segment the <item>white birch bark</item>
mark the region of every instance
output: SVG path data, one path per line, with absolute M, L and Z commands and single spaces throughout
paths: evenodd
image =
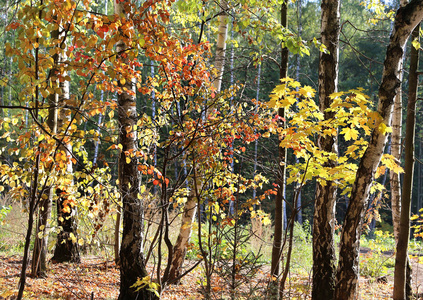
M 228 13 L 227 15 L 228 6 L 227 1 L 223 0 L 220 3 L 221 11 L 219 16 L 219 20 L 218 35 L 216 46 L 216 53 L 215 62 L 214 66 L 216 75 L 213 82 L 213 87 L 215 88 L 216 92 L 220 92 L 222 83 L 222 79 L 224 70 L 225 58 L 226 48 L 226 44 L 228 28 Z
M 401 159 L 401 141 L 402 119 L 402 87 L 400 87 L 398 92 L 395 98 L 394 103 L 392 122 L 391 147 L 391 155 L 396 159 L 398 164 L 400 163 Z M 401 193 L 400 174 L 390 171 L 390 179 L 391 199 L 392 217 L 393 221 L 394 235 L 396 242 L 398 241 L 399 228 L 401 207 Z M 400 79 L 402 82 L 403 72 L 403 63 L 405 56 L 405 51 L 401 62 L 400 71 Z M 400 7 L 404 7 L 409 1 L 404 0 L 400 0 Z
M 73 187 L 74 183 L 73 178 L 73 165 L 71 160 L 72 154 L 72 145 L 68 137 L 68 131 L 72 118 L 70 109 L 66 108 L 70 95 L 70 82 L 66 80 L 60 82 L 59 86 L 61 93 L 58 98 L 57 129 L 62 144 L 59 148 L 66 158 L 66 183 L 61 186 L 56 187 L 57 203 L 57 212 L 58 224 L 62 229 L 57 238 L 56 246 L 52 260 L 58 262 L 63 262 L 70 261 L 79 263 L 80 259 L 78 243 L 72 241 L 71 236 L 77 237 L 77 211 L 76 206 L 69 205 L 70 212 L 65 212 L 64 207 L 66 200 L 74 195 Z M 62 66 L 67 59 L 65 51 L 61 51 L 60 62 Z M 60 76 L 67 76 L 66 68 Z
M 391 145 L 391 155 L 394 156 L 399 165 L 401 158 L 401 148 L 402 108 L 402 104 L 401 89 L 400 89 L 394 100 L 394 104 L 392 124 Z M 390 178 L 391 200 L 392 215 L 395 241 L 398 241 L 399 228 L 401 205 L 401 197 L 400 178 L 400 174 L 394 172 L 390 169 Z
M 177 240 L 173 248 L 173 255 L 169 272 L 169 274 L 165 274 L 163 280 L 175 284 L 179 282 L 178 277 L 180 276 L 187 249 L 191 234 L 192 223 L 193 223 L 197 209 L 197 202 L 194 193 L 194 189 L 192 189 L 187 198 L 181 219 L 181 226 Z M 222 0 L 220 6 L 222 10 L 219 18 L 219 22 L 215 66 L 216 77 L 214 78 L 213 85 L 217 93 L 220 92 L 224 67 L 226 47 L 227 31 L 227 12 L 228 7 L 227 2 Z M 201 190 L 201 180 L 197 180 L 198 184 L 198 190 Z M 207 110 L 204 114 L 207 115 Z
M 392 114 L 394 99 L 400 86 L 400 72 L 401 62 L 406 42 L 412 31 L 421 21 L 423 17 L 423 0 L 416 0 L 411 2 L 404 7 L 399 9 L 395 18 L 395 22 L 394 27 L 387 50 L 382 77 L 382 81 L 379 91 L 379 98 L 378 111 L 380 118 L 376 123 L 376 127 L 372 133 L 370 143 L 361 160 L 356 174 L 356 178 L 351 193 L 350 200 L 341 235 L 339 262 L 336 279 L 335 298 L 339 300 L 357 299 L 358 276 L 359 272 L 358 258 L 363 215 L 367 206 L 367 202 L 370 188 L 375 172 L 380 161 L 387 138 L 387 133 L 384 128 L 391 125 Z
M 313 299 L 329 300 L 333 298 L 335 286 L 336 259 L 334 241 L 336 192 L 337 190 L 336 182 L 328 181 L 324 183 L 317 182 L 313 223 L 313 274 L 312 295 Z M 328 53 L 320 52 L 319 65 L 319 102 L 320 110 L 324 115 L 324 120 L 330 120 L 334 118 L 334 112 L 326 112 L 334 100 L 329 96 L 337 91 L 338 80 L 339 48 L 340 18 L 340 1 L 336 0 L 323 0 L 321 5 L 322 9 L 321 32 L 322 44 L 326 46 Z M 337 136 L 319 136 L 318 140 L 319 148 L 329 153 L 330 152 L 337 154 Z M 336 166 L 336 161 L 329 160 L 324 163 L 324 167 L 332 168 Z
M 181 274 L 182 269 L 187 250 L 187 247 L 190 240 L 192 229 L 192 225 L 194 221 L 196 215 L 197 207 L 197 201 L 196 201 L 193 193 L 188 198 L 184 208 L 181 220 L 181 224 L 178 237 L 174 247 L 173 259 L 172 260 L 168 279 L 169 283 L 174 284 L 179 282 L 179 277 Z
M 122 146 L 122 150 L 120 154 L 118 163 L 119 167 L 119 189 L 122 201 L 123 229 L 120 256 L 120 287 L 119 300 L 152 299 L 156 299 L 155 294 L 147 290 L 148 286 L 140 289 L 138 292 L 131 286 L 136 282 L 137 278 L 143 278 L 148 275 L 145 264 L 143 252 L 143 220 L 144 209 L 142 200 L 138 198 L 140 191 L 140 175 L 137 168 L 138 162 L 137 157 L 131 157 L 128 151 L 136 151 L 138 147 L 137 134 L 134 128 L 137 122 L 136 100 L 135 93 L 135 82 L 134 78 L 128 78 L 127 74 L 119 74 L 125 81 L 119 80 L 119 86 L 123 90 L 118 96 L 118 113 L 119 141 Z M 126 14 L 129 7 L 127 0 L 115 0 L 114 4 L 115 14 L 123 18 Z M 122 53 L 127 47 L 124 41 L 120 40 L 116 45 L 116 49 L 117 53 Z M 117 59 L 123 64 L 129 64 L 128 58 L 118 54 Z
M 393 298 L 396 300 L 407 299 L 411 299 L 411 288 L 407 296 L 406 286 L 407 280 L 407 267 L 410 268 L 410 264 L 408 260 L 408 250 L 410 231 L 410 219 L 414 170 L 415 154 L 414 150 L 416 119 L 416 106 L 418 91 L 418 77 L 419 51 L 412 46 L 410 53 L 410 57 L 409 86 L 406 123 L 405 144 L 405 150 L 404 179 L 402 189 L 403 193 L 401 201 L 402 205 L 397 243 L 395 264 L 394 289 Z M 412 39 L 419 38 L 419 27 L 416 27 L 412 34 Z M 411 273 L 411 269 L 409 269 L 408 275 Z M 410 285 L 411 278 L 408 283 L 410 288 Z

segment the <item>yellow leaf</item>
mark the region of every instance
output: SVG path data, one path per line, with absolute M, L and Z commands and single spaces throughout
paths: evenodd
M 69 239 L 73 242 L 71 243 L 76 243 L 77 241 L 77 240 L 74 234 L 71 232 L 69 235 Z
M 49 96 L 49 92 L 45 89 L 41 89 L 40 92 L 43 97 L 43 98 L 47 98 Z
M 341 132 L 341 134 L 344 134 L 344 138 L 347 142 L 348 141 L 352 139 L 352 140 L 356 140 L 358 137 L 358 131 L 352 128 L 346 127 Z
M 381 160 L 384 165 L 395 173 L 403 173 L 404 171 L 402 167 L 397 163 L 397 161 L 394 156 L 393 156 L 389 154 L 385 154 L 382 156 L 382 160 Z
M 269 218 L 266 216 L 267 217 L 263 217 L 262 221 L 263 225 L 270 225 L 271 222 Z
M 379 130 L 382 134 L 386 134 L 392 132 L 392 128 L 387 126 L 386 124 L 382 122 L 378 127 Z
M 352 154 L 359 148 L 358 145 L 354 144 L 352 145 L 347 148 L 346 155 L 350 155 Z
M 312 87 L 308 86 L 304 86 L 303 88 L 299 90 L 299 93 L 305 97 L 309 98 L 314 97 L 315 90 Z
M 273 108 L 276 107 L 277 101 L 277 97 L 271 97 L 270 101 L 267 103 L 269 108 Z
M 379 178 L 381 175 L 385 174 L 386 170 L 386 167 L 384 166 L 379 166 L 377 169 L 375 176 L 375 178 Z
M 13 289 L 9 289 L 7 290 L 3 292 L 2 292 L 1 296 L 2 298 L 4 297 L 6 299 L 10 296 L 14 294 L 15 294 L 15 290 Z
M 420 217 L 417 215 L 412 215 L 410 218 L 411 221 L 416 220 Z
M 415 49 L 418 50 L 420 49 L 420 44 L 418 40 L 419 39 L 416 39 L 412 41 L 412 44 Z
M 276 95 L 277 97 L 281 97 L 285 95 L 287 91 L 286 86 L 285 84 L 281 84 L 281 85 L 276 86 L 272 92 L 272 94 Z
M 346 93 L 342 92 L 338 92 L 336 93 L 332 93 L 329 97 L 333 99 L 337 97 L 340 97 L 344 95 Z

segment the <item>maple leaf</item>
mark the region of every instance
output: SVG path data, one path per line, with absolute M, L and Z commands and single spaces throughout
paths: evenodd
M 352 140 L 356 140 L 358 137 L 359 132 L 352 128 L 346 127 L 342 129 L 341 134 L 344 134 L 344 137 L 346 141 Z
M 404 172 L 403 168 L 399 165 L 398 160 L 393 156 L 389 154 L 384 154 L 381 159 L 381 163 L 389 169 L 398 174 L 398 173 L 402 173 Z
M 383 123 L 380 123 L 378 127 L 379 131 L 383 134 L 386 134 L 392 132 L 392 128 L 387 126 L 386 124 L 382 122 Z

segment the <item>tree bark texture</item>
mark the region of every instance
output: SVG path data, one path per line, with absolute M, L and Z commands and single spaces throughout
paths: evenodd
M 138 163 L 136 156 L 131 156 L 131 151 L 135 152 L 137 149 L 137 132 L 133 129 L 137 122 L 136 100 L 135 93 L 135 80 L 132 78 L 125 78 L 125 74 L 120 74 L 121 77 L 126 79 L 124 85 L 119 79 L 119 86 L 123 90 L 118 96 L 118 111 L 119 143 L 123 146 L 119 158 L 119 190 L 121 195 L 122 203 L 123 229 L 120 253 L 120 289 L 119 300 L 139 300 L 156 299 L 155 294 L 147 290 L 148 286 L 136 291 L 136 289 L 131 287 L 136 282 L 138 278 L 142 279 L 148 275 L 145 264 L 143 252 L 143 217 L 144 209 L 142 200 L 139 199 L 141 180 L 137 167 Z M 114 3 L 115 10 L 115 14 L 123 18 L 127 11 L 127 1 L 116 0 Z M 129 63 L 128 58 L 121 55 L 127 47 L 122 39 L 116 44 L 116 49 L 119 54 L 116 58 L 123 64 Z
M 47 197 L 41 201 L 38 213 L 38 219 L 35 238 L 34 242 L 34 246 L 31 265 L 31 277 L 46 277 L 47 267 L 48 238 L 50 230 L 50 225 L 48 222 L 51 216 L 52 198 L 52 189 L 50 188 L 44 193 Z
M 215 67 L 216 76 L 213 82 L 213 86 L 217 92 L 220 92 L 222 83 L 222 79 L 224 70 L 225 58 L 226 48 L 226 44 L 228 28 L 228 16 L 227 12 L 228 8 L 228 4 L 225 0 L 221 0 L 220 5 L 221 11 L 219 16 L 218 37 L 216 47 Z
M 370 187 L 377 167 L 380 161 L 387 138 L 386 130 L 382 130 L 387 126 L 390 126 L 394 99 L 400 86 L 400 68 L 406 42 L 412 31 L 421 21 L 423 17 L 423 0 L 415 0 L 398 10 L 395 19 L 394 27 L 387 49 L 382 78 L 382 82 L 379 89 L 379 98 L 378 111 L 380 118 L 376 123 L 368 146 L 361 160 L 356 174 L 356 178 L 351 193 L 348 210 L 345 218 L 341 235 L 339 262 L 336 278 L 335 299 L 343 300 L 356 299 L 357 295 L 358 277 L 359 267 L 358 263 L 359 245 L 362 226 L 362 219 L 367 203 Z
M 188 245 L 191 235 L 192 224 L 193 224 L 197 208 L 197 202 L 193 192 L 188 198 L 183 210 L 181 227 L 180 228 L 179 234 L 173 249 L 173 255 L 168 279 L 166 280 L 170 283 L 177 283 L 180 281 L 178 279 L 181 274 L 183 264 L 187 250 Z
M 392 123 L 391 146 L 391 155 L 395 157 L 399 164 L 401 157 L 401 137 L 402 109 L 402 105 L 401 88 L 395 98 L 393 116 Z M 398 241 L 399 225 L 400 221 L 401 201 L 400 174 L 390 171 L 390 178 L 391 200 L 392 215 L 395 241 Z
M 120 236 L 121 218 L 121 214 L 120 207 L 118 207 L 117 210 L 116 214 L 116 218 L 114 232 L 114 258 L 116 265 L 119 265 L 120 263 Z
M 414 170 L 414 148 L 415 134 L 416 106 L 418 87 L 418 76 L 417 72 L 418 68 L 419 56 L 418 50 L 412 46 L 410 53 L 409 90 L 408 94 L 407 115 L 406 122 L 405 145 L 404 149 L 405 153 L 405 159 L 403 189 L 402 205 L 400 222 L 396 253 L 394 281 L 394 286 L 393 299 L 400 300 L 406 299 L 406 281 L 408 250 L 410 231 L 410 218 L 411 208 L 412 190 Z M 414 30 L 412 36 L 412 40 L 419 37 L 419 25 Z
M 392 119 L 391 149 L 391 154 L 400 164 L 401 158 L 401 145 L 402 117 L 402 86 L 400 86 L 399 90 L 395 98 L 394 103 L 394 107 Z M 391 204 L 393 224 L 394 233 L 395 241 L 398 242 L 399 226 L 400 222 L 401 200 L 401 195 L 400 174 L 390 171 Z M 403 73 L 403 66 L 405 55 L 405 51 L 403 57 L 400 63 L 400 80 L 402 83 Z M 400 7 L 404 7 L 408 2 L 407 0 L 400 0 Z
M 275 201 L 275 224 L 274 235 L 271 258 L 271 277 L 277 279 L 270 284 L 270 292 L 272 296 L 272 299 L 277 299 L 280 293 L 279 290 L 280 263 L 282 254 L 282 241 L 284 225 L 284 209 L 285 193 L 286 171 L 286 162 L 287 152 L 286 148 L 278 147 L 279 154 L 276 178 L 277 190 Z M 280 80 L 287 77 L 289 50 L 282 45 L 280 72 Z M 281 25 L 287 29 L 287 4 L 285 1 L 281 7 Z M 278 111 L 279 121 L 279 125 L 281 128 L 285 128 L 285 108 L 279 108 Z
M 313 276 L 312 295 L 313 299 L 317 299 L 326 300 L 333 299 L 335 284 L 336 260 L 334 242 L 336 192 L 337 188 L 335 182 L 329 182 L 321 183 L 317 183 L 313 223 Z M 322 15 L 321 20 L 321 32 L 322 44 L 326 46 L 328 53 L 320 52 L 319 67 L 319 106 L 324 115 L 324 120 L 331 120 L 334 116 L 334 112 L 327 112 L 326 109 L 330 107 L 333 101 L 330 97 L 332 93 L 337 92 L 338 76 L 339 45 L 340 23 L 340 1 L 328 0 L 323 0 L 321 6 Z M 321 149 L 327 152 L 337 153 L 337 136 L 320 136 L 318 142 Z M 335 167 L 337 162 L 329 160 L 324 165 L 324 167 Z

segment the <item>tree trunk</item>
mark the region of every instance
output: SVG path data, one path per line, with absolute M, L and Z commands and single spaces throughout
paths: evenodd
M 50 226 L 48 222 L 51 216 L 52 198 L 52 189 L 48 187 L 48 190 L 44 193 L 47 197 L 41 201 L 38 213 L 38 219 L 34 244 L 31 266 L 31 277 L 45 277 L 47 270 L 48 236 L 49 236 Z
M 30 193 L 31 193 L 29 201 L 29 211 L 28 226 L 25 239 L 24 253 L 23 258 L 20 277 L 18 287 L 18 291 L 17 300 L 21 300 L 23 297 L 26 279 L 26 271 L 28 263 L 30 242 L 31 242 L 31 237 L 34 220 L 34 215 L 37 205 L 38 200 L 37 197 L 38 181 L 39 177 L 40 155 L 37 155 L 35 159 L 34 166 L 34 178 L 32 182 L 31 189 Z
M 69 204 L 70 196 L 72 192 L 66 189 L 62 189 L 56 189 L 57 201 L 57 207 L 58 225 L 61 230 L 57 237 L 57 241 L 55 250 L 52 258 L 52 262 L 58 263 L 65 262 L 70 262 L 79 263 L 80 261 L 79 249 L 77 239 L 76 212 L 76 208 L 71 204 Z
M 26 273 L 28 262 L 30 245 L 33 226 L 34 220 L 34 214 L 36 210 L 39 200 L 37 191 L 39 186 L 40 164 L 40 153 L 38 153 L 35 158 L 34 163 L 33 178 L 30 189 L 28 225 L 26 234 L 25 239 L 24 251 L 21 270 L 18 286 L 18 293 L 16 297 L 17 300 L 21 300 L 23 297 L 26 281 Z M 38 119 L 39 99 L 39 85 L 35 85 L 35 92 L 32 97 L 33 97 L 34 108 L 34 117 Z M 39 48 L 34 49 L 34 76 L 37 81 L 39 78 Z M 41 10 L 39 10 L 38 17 L 41 18 L 42 14 Z M 39 42 L 38 38 L 36 38 L 36 42 Z M 40 150 L 40 147 L 37 148 Z
M 401 142 L 402 120 L 402 86 L 400 86 L 399 90 L 395 98 L 393 111 L 392 122 L 391 147 L 391 156 L 392 154 L 399 164 L 401 160 Z M 390 171 L 390 181 L 391 199 L 391 203 L 393 226 L 395 241 L 398 242 L 399 226 L 400 222 L 401 202 L 401 193 L 400 174 Z M 400 80 L 402 83 L 403 73 L 403 65 L 405 57 L 405 51 L 403 57 L 400 63 Z M 400 0 L 400 7 L 404 6 L 409 2 L 404 0 Z
M 194 187 L 192 190 L 185 204 L 181 220 L 181 225 L 178 237 L 173 249 L 171 264 L 169 269 L 169 273 L 164 275 L 163 282 L 168 282 L 171 284 L 175 284 L 179 283 L 178 277 L 180 276 L 191 234 L 192 226 L 197 208 L 197 200 L 194 196 Z M 219 17 L 219 22 L 215 62 L 215 67 L 216 76 L 214 79 L 213 86 L 218 94 L 221 90 L 222 80 L 225 64 L 227 32 L 228 5 L 226 1 L 222 0 L 220 4 L 221 11 Z M 199 180 L 197 189 L 201 190 L 201 180 Z M 186 173 L 186 165 L 184 162 L 184 170 Z M 207 110 L 204 114 L 207 115 Z
M 317 183 L 313 223 L 313 282 L 312 295 L 313 299 L 322 299 L 326 300 L 333 299 L 335 284 L 336 260 L 334 242 L 336 191 L 336 182 L 330 182 Z M 322 44 L 326 46 L 328 53 L 320 52 L 319 69 L 319 105 L 325 120 L 331 120 L 334 116 L 334 112 L 326 112 L 326 109 L 330 107 L 333 101 L 330 95 L 337 92 L 338 76 L 339 44 L 340 22 L 340 1 L 324 0 L 321 5 L 322 9 L 321 32 L 322 40 Z M 328 152 L 332 152 L 337 154 L 337 136 L 332 136 L 328 135 L 319 137 L 318 141 L 321 150 Z M 324 163 L 324 167 L 332 168 L 336 166 L 336 162 L 331 160 Z
M 120 254 L 119 256 L 120 250 L 120 237 L 121 217 L 121 208 L 117 206 L 116 217 L 114 233 L 114 258 L 116 265 L 119 265 L 120 263 Z
M 66 108 L 69 99 L 70 87 L 69 81 L 65 80 L 59 83 L 59 89 L 62 91 L 58 98 L 58 115 L 57 128 L 62 144 L 59 148 L 65 158 L 66 170 L 66 181 L 60 186 L 56 188 L 57 204 L 57 214 L 58 224 L 60 231 L 57 237 L 56 246 L 52 260 L 54 262 L 72 262 L 79 263 L 80 259 L 79 248 L 77 240 L 77 212 L 74 200 L 73 181 L 73 167 L 71 159 L 72 153 L 72 146 L 68 139 L 68 135 L 67 131 L 71 121 L 71 113 L 70 109 Z M 59 57 L 60 62 L 65 62 L 67 58 L 64 50 Z M 66 76 L 66 70 L 62 75 L 62 78 Z
M 42 277 L 46 276 L 47 264 L 47 251 L 49 228 L 48 220 L 50 220 L 53 195 L 53 187 L 49 187 L 44 193 L 47 197 L 42 198 L 38 213 L 38 220 L 32 258 L 31 271 L 31 276 L 36 277 Z M 59 95 L 54 93 L 49 95 L 48 99 L 49 103 L 49 107 L 47 123 L 51 131 L 51 135 L 55 135 L 57 132 L 58 119 L 57 112 L 58 99 Z M 51 82 L 51 86 L 58 86 L 57 70 L 57 64 L 59 60 L 59 54 L 57 53 L 53 55 L 53 60 L 55 64 L 51 71 L 52 76 L 50 78 Z M 59 39 L 59 30 L 54 30 L 51 34 L 51 39 Z
M 254 178 L 257 174 L 258 154 L 258 139 L 256 139 L 254 143 L 254 167 L 253 165 L 254 171 Z M 260 90 L 261 69 L 261 62 L 258 66 L 257 83 L 256 94 L 256 98 L 257 102 L 259 100 Z M 254 188 L 253 191 L 253 199 L 256 198 L 256 188 Z M 255 113 L 259 112 L 258 111 L 258 104 L 256 104 L 255 109 Z
M 410 53 L 409 90 L 408 94 L 407 115 L 406 122 L 405 145 L 404 149 L 405 153 L 405 158 L 404 177 L 401 215 L 396 254 L 393 299 L 400 300 L 407 298 L 406 287 L 406 281 L 408 250 L 410 231 L 410 218 L 411 208 L 412 190 L 414 170 L 414 148 L 415 134 L 416 106 L 418 86 L 418 73 L 417 75 L 419 55 L 418 50 L 412 46 Z M 412 36 L 412 40 L 419 37 L 419 25 L 414 30 Z
M 349 204 L 341 235 L 339 262 L 336 278 L 335 298 L 341 300 L 355 299 L 357 295 L 359 264 L 358 266 L 359 245 L 362 226 L 362 220 L 367 202 L 370 188 L 376 170 L 381 158 L 387 137 L 386 127 L 390 126 L 394 99 L 400 85 L 400 68 L 406 42 L 413 29 L 419 24 L 423 17 L 423 0 L 417 0 L 411 2 L 404 7 L 399 9 L 396 16 L 393 32 L 392 32 L 386 54 L 381 85 L 379 89 L 379 100 L 378 111 L 380 118 L 376 123 L 368 146 L 360 162 L 356 175 L 355 183 L 352 188 Z
M 140 175 L 137 168 L 138 162 L 137 157 L 129 155 L 131 151 L 135 152 L 137 149 L 137 134 L 134 128 L 137 122 L 137 117 L 135 91 L 135 83 L 133 78 L 124 78 L 125 74 L 120 74 L 125 80 L 124 84 L 119 79 L 119 87 L 123 90 L 118 96 L 118 113 L 119 141 L 122 147 L 118 162 L 119 166 L 119 188 L 122 199 L 123 230 L 120 254 L 120 289 L 119 300 L 144 300 L 157 298 L 153 292 L 148 291 L 148 286 L 142 288 L 137 292 L 135 288 L 131 288 L 139 277 L 141 279 L 148 275 L 145 264 L 143 252 L 143 217 L 144 209 L 142 200 L 139 199 L 140 191 Z M 116 49 L 118 53 L 117 60 L 123 64 L 129 63 L 128 57 L 121 54 L 127 47 L 124 41 L 120 40 L 116 45 Z M 115 14 L 121 17 L 127 13 L 127 1 L 114 1 L 115 10 Z
M 287 152 L 286 148 L 278 147 L 278 162 L 276 178 L 277 192 L 275 199 L 275 221 L 274 235 L 271 258 L 271 280 L 270 291 L 272 299 L 277 299 L 280 293 L 279 290 L 280 263 L 282 254 L 282 240 L 284 225 L 284 209 L 285 193 L 286 171 L 286 164 Z M 281 53 L 280 76 L 281 79 L 287 77 L 288 61 L 289 52 L 287 47 L 282 46 Z M 285 0 L 281 7 L 281 25 L 287 29 L 287 4 Z M 279 126 L 281 128 L 285 128 L 285 108 L 278 108 Z
M 182 268 L 191 234 L 191 230 L 194 220 L 197 208 L 197 202 L 193 192 L 188 198 L 183 210 L 182 219 L 181 225 L 178 237 L 173 249 L 173 255 L 168 278 L 167 277 L 167 281 L 172 284 L 172 283 L 177 284 L 179 281 L 179 277 L 181 274 Z
M 302 209 L 301 193 L 300 188 L 301 190 L 300 184 L 296 184 L 296 190 L 299 191 L 296 210 L 297 208 L 297 222 L 302 225 L 303 224 Z M 297 19 L 298 25 L 298 37 L 300 38 L 302 34 L 302 2 L 301 0 L 297 0 L 297 9 L 298 21 Z M 301 55 L 297 53 L 296 58 L 296 81 L 300 83 L 300 67 L 301 69 L 300 59 Z M 297 164 L 299 161 L 297 157 L 295 157 L 295 163 Z
M 228 16 L 227 12 L 228 8 L 228 4 L 225 0 L 221 0 L 220 5 L 221 11 L 219 15 L 219 20 L 218 35 L 216 47 L 215 69 L 216 75 L 215 79 L 213 81 L 213 86 L 217 92 L 220 92 L 222 83 L 222 79 L 224 70 L 225 59 L 226 47 L 227 34 L 228 30 L 228 26 L 227 22 Z
M 402 111 L 402 104 L 401 89 L 395 97 L 393 116 L 392 123 L 391 148 L 391 155 L 395 157 L 399 164 L 401 157 L 401 133 Z M 400 219 L 401 203 L 400 175 L 401 174 L 396 173 L 391 170 L 390 173 L 390 180 L 391 200 L 392 214 L 394 233 L 395 240 L 398 241 L 398 236 Z

